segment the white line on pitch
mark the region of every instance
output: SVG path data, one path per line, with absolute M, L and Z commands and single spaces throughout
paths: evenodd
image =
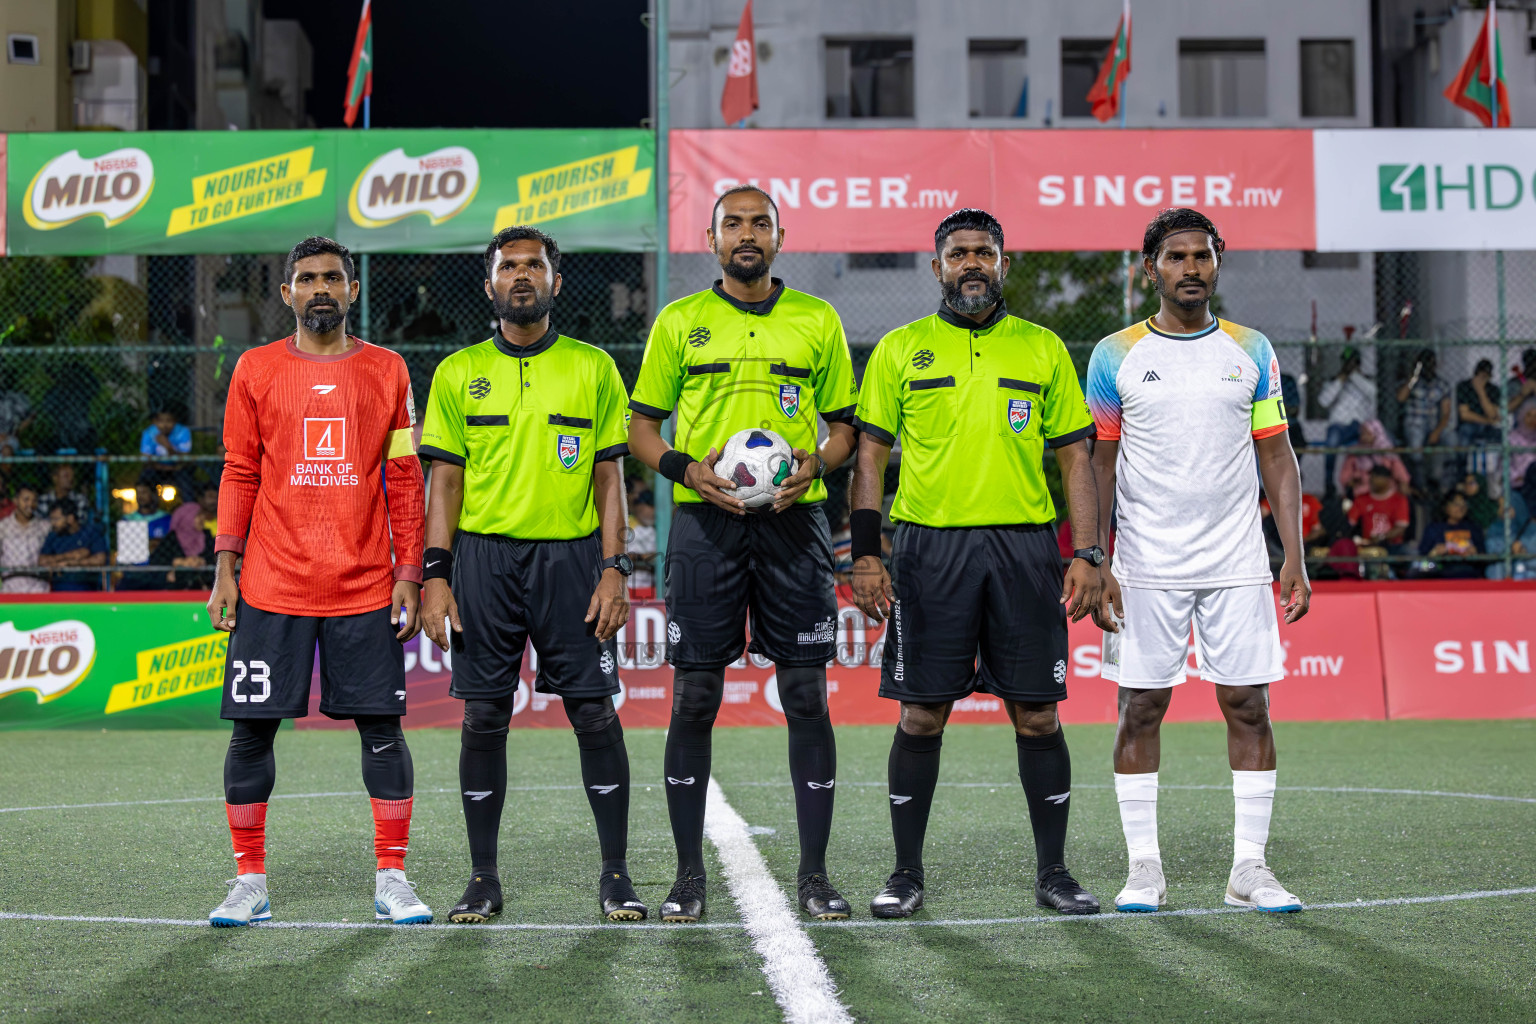
M 294 922 L 270 921 L 251 926 L 251 931 L 284 930 L 391 930 L 401 934 L 449 932 L 468 935 L 489 931 L 576 932 L 653 930 L 684 936 L 702 929 L 737 930 L 744 928 L 743 922 L 716 922 L 691 925 L 651 924 L 562 924 L 506 923 L 475 925 L 397 925 L 366 922 Z M 803 922 L 803 927 L 846 928 L 977 927 L 1145 920 L 1159 918 L 1261 913 L 1243 908 L 1215 907 L 1162 911 L 1140 914 L 1061 915 L 1009 918 L 878 921 Z M 1417 897 L 1395 897 L 1308 905 L 1303 915 L 1317 911 L 1366 909 L 1384 907 L 1448 903 L 1536 894 L 1536 886 Z M 108 916 L 60 915 L 0 912 L 0 921 L 30 921 L 46 923 L 90 923 L 208 928 L 207 920 Z
M 1348 787 L 1277 786 L 1278 791 L 1323 793 L 1393 795 L 1461 799 L 1536 804 L 1536 797 L 1528 797 L 1460 792 L 1368 787 Z M 204 802 L 224 802 L 221 796 L 6 807 L 0 809 L 0 813 L 182 804 Z M 369 795 L 362 790 L 271 795 L 270 800 L 360 797 Z M 939 782 L 938 786 L 949 788 L 1012 788 L 1018 785 L 1017 780 L 1006 782 Z M 1171 785 L 1160 785 L 1161 790 L 1230 791 L 1230 784 L 1205 784 Z M 551 785 L 507 786 L 509 792 L 581 790 L 581 785 Z M 788 787 L 788 781 L 756 781 L 733 782 L 733 787 Z M 839 781 L 841 787 L 886 787 L 885 781 Z M 458 793 L 456 788 L 417 789 L 418 794 Z M 1114 789 L 1110 784 L 1078 783 L 1075 789 Z
M 705 826 L 706 837 L 716 846 L 724 870 L 725 880 L 743 918 L 741 923 L 763 961 L 762 969 L 788 1024 L 852 1024 L 853 1017 L 838 999 L 835 986 L 809 935 L 803 930 L 778 882 L 774 879 L 739 813 L 730 805 L 714 777 L 708 780 Z

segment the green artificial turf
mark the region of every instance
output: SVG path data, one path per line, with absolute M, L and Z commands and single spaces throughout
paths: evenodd
M 1536 1020 L 1536 894 L 1414 905 L 1313 909 L 1298 915 L 1231 914 L 1031 920 L 989 925 L 920 922 L 1041 918 L 1032 897 L 1033 854 L 1011 735 L 1004 726 L 957 726 L 948 731 L 927 849 L 927 907 L 910 923 L 868 924 L 867 902 L 884 880 L 892 859 L 884 781 L 890 728 L 839 728 L 838 810 L 828 859 L 833 878 L 866 926 L 812 925 L 807 930 L 857 1021 L 1511 1021 Z M 0 920 L 0 1019 L 38 1021 L 750 1021 L 783 1019 L 749 938 L 741 929 L 430 930 L 218 930 L 170 925 Z M 1536 887 L 1536 803 L 1447 796 L 1301 791 L 1285 787 L 1351 787 L 1536 797 L 1536 722 L 1397 722 L 1277 725 L 1281 776 L 1268 859 L 1282 881 L 1310 905 Z M 200 798 L 189 802 L 0 812 L 0 912 L 202 920 L 233 872 L 219 792 L 225 735 L 208 732 L 66 732 L 8 733 L 0 744 L 0 807 Z M 276 922 L 372 921 L 371 826 L 352 733 L 283 731 L 278 742 L 278 789 L 268 817 L 269 879 Z M 502 832 L 503 923 L 597 925 L 596 844 L 569 732 L 515 731 L 509 745 L 509 785 L 535 787 L 510 793 Z M 1165 726 L 1159 823 L 1171 910 L 1219 909 L 1230 859 L 1232 807 L 1222 727 L 1210 725 Z M 782 729 L 730 729 L 716 733 L 715 779 L 750 826 L 770 870 L 792 896 L 797 851 Z M 418 785 L 408 872 L 440 919 L 462 891 L 467 859 L 456 780 L 457 732 L 410 732 Z M 1075 765 L 1069 859 L 1076 876 L 1108 905 L 1124 879 L 1124 851 L 1109 770 L 1110 727 L 1074 727 L 1068 732 Z M 627 736 L 634 772 L 629 862 L 636 887 L 655 912 L 674 868 L 660 775 L 662 734 L 638 729 Z M 739 921 L 718 863 L 712 861 L 708 922 Z

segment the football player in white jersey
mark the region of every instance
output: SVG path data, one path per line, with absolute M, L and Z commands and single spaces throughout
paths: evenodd
M 1167 899 L 1156 828 L 1160 727 L 1176 685 L 1184 682 L 1191 625 L 1200 677 L 1213 685 L 1227 725 L 1235 804 L 1234 858 L 1225 903 L 1268 911 L 1300 911 L 1302 903 L 1279 883 L 1264 860 L 1277 772 L 1268 708 L 1268 687 L 1285 676 L 1270 569 L 1260 524 L 1259 476 L 1285 547 L 1280 591 L 1288 624 L 1305 615 L 1310 598 L 1300 527 L 1301 489 L 1298 465 L 1288 437 L 1278 362 L 1266 336 L 1213 316 L 1210 309 L 1225 246 L 1213 222 L 1193 209 L 1170 209 L 1158 214 L 1144 233 L 1143 269 L 1162 300 L 1154 317 L 1101 340 L 1089 361 L 1087 397 L 1098 435 L 1092 458 L 1099 484 L 1102 545 L 1108 550 L 1111 501 L 1117 502 L 1118 527 L 1111 560 L 1104 562 L 1106 593 L 1120 628 L 1104 635 L 1103 677 L 1119 682 L 1119 724 L 1114 752 L 1115 783 L 1130 860 L 1128 884 L 1116 898 L 1117 911 L 1155 912 Z

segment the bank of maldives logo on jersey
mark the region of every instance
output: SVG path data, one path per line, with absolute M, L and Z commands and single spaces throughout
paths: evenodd
M 561 464 L 568 469 L 574 466 L 580 457 L 580 437 L 575 435 L 559 434 L 557 438 L 557 455 Z
M 779 399 L 782 411 L 789 418 L 794 418 L 798 413 L 800 397 L 800 385 L 786 385 L 779 386 Z
M 1013 432 L 1017 434 L 1021 433 L 1028 424 L 1032 410 L 1032 401 L 1021 399 L 1010 399 L 1008 405 L 1008 423 Z
M 346 458 L 345 430 L 345 419 L 340 417 L 308 418 L 304 418 L 304 448 L 305 458 L 311 460 L 342 460 Z

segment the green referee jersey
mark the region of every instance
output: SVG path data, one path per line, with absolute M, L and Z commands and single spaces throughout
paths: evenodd
M 1043 446 L 1059 447 L 1094 435 L 1092 422 L 1075 369 L 1062 341 L 1051 331 L 1007 314 L 1002 302 L 981 325 L 941 306 L 939 312 L 886 334 L 873 351 L 862 382 L 856 418 L 858 429 L 889 445 L 901 438 L 899 486 L 891 512 L 892 518 L 931 527 L 970 527 L 1054 522 L 1055 513 L 1043 473 Z
M 830 422 L 852 422 L 858 394 L 841 318 L 827 301 L 789 288 L 774 277 L 774 293 L 760 303 L 743 303 L 726 294 L 720 284 L 667 305 L 658 316 L 649 337 L 629 408 L 646 416 L 664 420 L 676 409 L 675 447 L 700 461 L 741 429 L 760 428 L 778 432 L 792 447 L 814 452 L 818 439 L 817 415 Z M 828 496 L 823 482 L 814 481 L 800 502 L 821 502 Z M 696 503 L 702 500 L 694 490 L 674 484 L 674 502 Z
M 626 392 L 615 363 L 605 351 L 549 330 L 539 341 L 525 347 L 512 346 L 498 331 L 493 338 L 451 354 L 439 364 L 434 375 L 418 453 L 465 468 L 463 504 L 458 527 L 475 533 L 498 534 L 522 540 L 568 540 L 589 535 L 599 527 L 591 478 L 595 463 L 628 454 Z

